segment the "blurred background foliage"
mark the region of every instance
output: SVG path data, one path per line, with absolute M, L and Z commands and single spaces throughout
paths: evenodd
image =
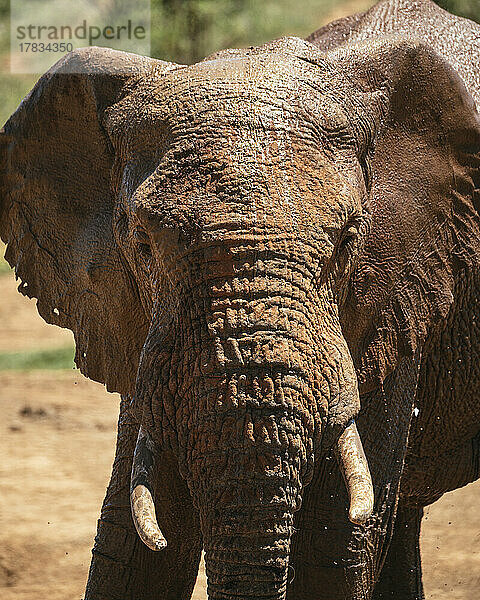
M 28 351 L 12 352 L 0 352 L 0 371 L 7 370 L 23 371 L 40 370 L 59 370 L 72 369 L 75 367 L 74 360 L 74 347 L 64 347 L 49 349 L 36 349 Z
M 480 0 L 436 0 L 438 5 L 452 13 L 480 22 Z
M 335 9 L 348 2 L 336 0 L 264 0 L 260 2 L 256 0 L 152 0 L 152 53 L 156 56 L 182 63 L 191 63 L 219 49 L 230 47 L 238 47 L 261 44 L 266 41 L 286 35 L 306 36 L 325 22 L 327 16 Z M 351 6 L 358 5 L 361 10 L 374 4 L 374 0 L 365 0 L 361 2 L 350 2 Z M 157 27 L 157 23 L 169 24 L 167 28 Z

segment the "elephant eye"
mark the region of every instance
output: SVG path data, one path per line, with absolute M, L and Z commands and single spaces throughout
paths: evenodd
M 148 234 L 147 235 L 146 231 L 140 228 L 137 228 L 134 233 L 134 236 L 136 240 L 138 245 L 138 249 L 141 255 L 145 258 L 150 258 L 152 255 L 152 251 Z
M 128 233 L 128 218 L 126 212 L 121 209 L 116 212 L 115 217 L 115 226 L 121 238 L 127 237 Z
M 354 255 L 354 250 L 359 234 L 359 229 L 360 225 L 357 219 L 351 218 L 345 226 L 339 237 L 334 255 L 334 259 L 335 271 L 337 275 L 343 274 L 349 270 L 349 266 Z
M 151 245 L 142 243 L 140 244 L 139 245 L 139 250 L 141 254 L 144 258 L 150 258 L 152 255 Z
M 344 250 L 348 249 L 351 244 L 357 239 L 358 235 L 358 228 L 357 224 L 351 223 L 346 226 L 341 235 L 337 249 L 337 253 L 343 252 Z

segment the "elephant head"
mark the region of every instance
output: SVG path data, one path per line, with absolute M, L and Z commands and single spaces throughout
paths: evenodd
M 395 38 L 323 53 L 302 39 L 286 38 L 255 49 L 221 52 L 193 66 L 181 66 L 104 49 L 75 50 L 43 76 L 6 125 L 2 134 L 0 233 L 8 245 L 6 257 L 21 280 L 20 292 L 38 299 L 38 311 L 46 321 L 73 330 L 76 342 L 76 363 L 84 374 L 131 399 L 130 410 L 141 425 L 132 472 L 132 512 L 139 534 L 156 551 L 167 544 L 155 517 L 153 475 L 160 448 L 173 451 L 200 515 L 211 598 L 285 598 L 292 521 L 315 465 L 333 445 L 351 497 L 350 519 L 363 524 L 372 512 L 373 496 L 369 473 L 354 421 L 360 409 L 360 395 L 378 387 L 403 357 L 413 354 L 451 303 L 453 274 L 468 257 L 451 247 L 467 248 L 474 192 L 479 186 L 471 150 L 480 139 L 476 110 L 460 79 L 441 58 L 419 44 Z

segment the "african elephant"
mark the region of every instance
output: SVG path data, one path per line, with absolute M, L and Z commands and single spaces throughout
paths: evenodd
M 190 598 L 204 548 L 210 599 L 416 600 L 423 598 L 419 546 L 422 509 L 444 493 L 479 478 L 480 296 L 480 122 L 476 108 L 480 100 L 480 25 L 447 14 L 430 0 L 383 0 L 368 12 L 332 23 L 305 39 L 285 38 L 255 48 L 221 51 L 194 65 L 184 66 L 101 48 L 74 50 L 44 75 L 5 126 L 1 136 L 2 162 L 0 232 L 8 246 L 6 256 L 21 280 L 20 292 L 38 299 L 38 311 L 45 320 L 75 332 L 76 363 L 84 374 L 122 395 L 116 457 L 98 528 L 85 599 L 177 600 Z

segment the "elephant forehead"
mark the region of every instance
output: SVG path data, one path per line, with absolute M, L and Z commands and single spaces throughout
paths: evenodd
M 313 221 L 334 227 L 343 223 L 346 210 L 351 210 L 352 202 L 357 204 L 357 182 L 351 159 L 350 136 L 343 134 L 349 125 L 337 92 L 332 95 L 333 84 L 326 76 L 318 82 L 318 65 L 301 57 L 270 52 L 245 55 L 244 51 L 228 51 L 190 67 L 176 69 L 159 78 L 146 81 L 123 102 L 120 121 L 111 118 L 120 133 L 124 172 L 125 196 L 131 198 L 131 205 L 160 215 L 162 222 L 180 220 L 183 213 L 194 214 L 198 223 L 238 217 L 245 224 L 287 217 L 292 227 L 311 228 Z M 327 159 L 327 146 L 340 136 L 343 148 Z
M 152 189 L 171 195 L 188 194 L 198 202 L 198 190 L 242 198 L 252 195 L 252 190 L 271 199 L 277 195 L 287 198 L 289 190 L 296 190 L 298 197 L 308 200 L 309 194 L 317 197 L 331 193 L 343 197 L 346 178 L 355 186 L 355 176 L 350 177 L 355 155 L 355 144 L 351 135 L 343 134 L 349 123 L 338 104 L 325 98 L 321 108 L 316 112 L 279 100 L 279 89 L 269 89 L 264 96 L 249 93 L 246 87 L 228 82 L 218 90 L 206 89 L 204 81 L 193 81 L 182 74 L 182 88 L 175 86 L 157 103 L 142 102 L 142 110 L 129 110 L 123 117 L 124 126 L 118 136 L 121 152 L 119 157 L 127 172 L 128 196 L 132 194 L 140 184 L 144 183 L 143 192 Z
M 249 160 L 239 156 L 238 151 L 233 147 L 199 149 L 180 145 L 169 150 L 152 174 L 137 187 L 132 196 L 132 204 L 135 210 L 152 216 L 162 224 L 183 221 L 185 215 L 193 215 L 196 223 L 208 226 L 223 223 L 250 227 L 260 223 L 265 226 L 278 227 L 282 224 L 292 230 L 310 230 L 341 226 L 350 212 L 360 206 L 360 198 L 357 190 L 343 173 L 321 153 L 296 152 L 287 151 L 273 138 L 265 145 L 260 159 L 252 154 Z
M 146 77 L 132 93 L 115 107 L 109 117 L 110 127 L 116 126 L 117 134 L 127 130 L 131 137 L 135 130 L 141 135 L 145 130 L 149 134 L 160 124 L 168 127 L 177 134 L 187 134 L 202 128 L 214 127 L 236 129 L 243 126 L 251 129 L 278 130 L 284 129 L 300 133 L 302 128 L 312 128 L 312 122 L 327 133 L 342 131 L 348 127 L 348 118 L 344 109 L 343 97 L 348 95 L 336 72 L 328 63 L 314 64 L 303 57 L 277 52 L 262 52 L 257 48 L 258 53 L 251 55 L 243 51 L 227 51 L 212 59 L 208 59 L 194 65 L 174 69 L 159 76 Z
M 234 98 L 238 96 L 245 98 L 282 97 L 293 100 L 291 96 L 292 90 L 301 93 L 302 89 L 307 91 L 308 85 L 318 78 L 321 68 L 306 61 L 303 57 L 277 52 L 266 52 L 259 48 L 253 55 L 248 51 L 224 51 L 210 59 L 206 59 L 193 65 L 170 71 L 159 79 L 160 86 L 164 85 L 164 93 L 170 85 L 178 97 L 194 97 L 198 101 L 200 96 L 208 96 L 208 90 L 215 90 L 217 94 L 223 90 Z M 215 95 L 205 100 L 214 100 L 219 96 Z

